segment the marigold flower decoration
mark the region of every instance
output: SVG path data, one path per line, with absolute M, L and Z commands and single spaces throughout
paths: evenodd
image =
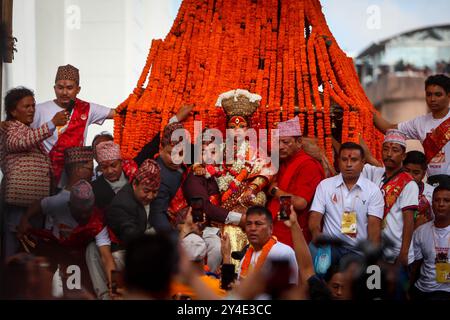
M 219 94 L 239 87 L 262 96 L 261 105 L 252 121 L 257 128 L 275 128 L 278 122 L 299 116 L 303 133 L 309 137 L 316 137 L 319 145 L 325 152 L 329 160 L 333 160 L 330 111 L 330 106 L 335 103 L 343 109 L 342 141 L 359 141 L 359 133 L 363 137 L 372 153 L 379 158 L 381 135 L 372 124 L 373 107 L 367 98 L 361 86 L 352 60 L 341 50 L 326 22 L 319 0 L 270 0 L 248 1 L 183 0 L 177 16 L 170 31 L 164 40 L 153 40 L 147 60 L 135 89 L 125 101 L 118 106 L 115 118 L 115 141 L 121 145 L 122 156 L 126 159 L 132 159 L 147 142 L 160 132 L 181 106 L 185 104 L 195 104 L 195 112 L 185 121 L 184 126 L 193 136 L 194 120 L 203 121 L 203 127 L 225 128 L 224 117 L 214 106 Z

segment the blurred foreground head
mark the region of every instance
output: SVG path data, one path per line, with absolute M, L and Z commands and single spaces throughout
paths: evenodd
M 149 298 L 160 299 L 170 298 L 170 286 L 173 276 L 175 275 L 178 263 L 178 253 L 176 245 L 174 241 L 169 235 L 163 234 L 152 234 L 142 236 L 130 242 L 127 248 L 125 258 L 125 283 L 128 291 L 148 296 Z

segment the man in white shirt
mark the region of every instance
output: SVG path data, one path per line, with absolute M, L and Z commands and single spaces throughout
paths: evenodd
M 85 102 L 77 98 L 81 88 L 79 84 L 79 70 L 71 65 L 59 66 L 56 76 L 54 88 L 56 99 L 42 103 L 36 105 L 34 120 L 30 127 L 37 128 L 52 119 L 55 114 L 65 109 L 69 121 L 65 126 L 57 127 L 52 136 L 46 139 L 43 144 L 49 155 L 52 162 L 55 180 L 58 184 L 62 175 L 64 162 L 63 155 L 64 149 L 72 147 L 84 146 L 88 128 L 92 124 L 97 124 L 101 125 L 107 119 L 113 119 L 114 115 L 114 110 L 94 103 Z
M 426 161 L 425 154 L 419 151 L 411 151 L 406 154 L 406 158 L 403 162 L 403 166 L 404 170 L 412 176 L 417 184 L 419 188 L 419 200 L 418 209 L 414 218 L 415 222 L 414 230 L 415 230 L 421 225 L 433 219 L 432 206 L 431 206 L 434 187 L 427 183 L 423 182 L 426 173 L 427 167 Z
M 402 162 L 406 156 L 406 136 L 398 130 L 388 130 L 385 137 L 382 148 L 382 159 L 385 167 L 377 167 L 366 164 L 363 170 L 363 176 L 373 182 L 381 188 L 385 202 L 383 223 L 382 224 L 382 236 L 390 240 L 393 244 L 384 249 L 384 254 L 386 261 L 393 263 L 395 262 L 405 267 L 414 261 L 414 254 L 411 242 L 414 225 L 414 212 L 417 210 L 419 189 L 413 178 L 402 169 Z
M 344 255 L 351 253 L 360 253 L 356 247 L 360 241 L 369 240 L 376 245 L 380 244 L 381 232 L 381 222 L 383 218 L 384 201 L 379 187 L 361 175 L 364 166 L 365 156 L 363 148 L 355 143 L 348 142 L 341 145 L 338 160 L 341 174 L 322 181 L 317 188 L 311 208 L 309 223 L 310 230 L 313 237 L 313 243 L 321 233 L 332 238 L 341 239 L 345 245 L 341 248 L 332 248 L 332 265 L 337 264 Z M 323 230 L 321 227 L 323 219 Z
M 264 207 L 260 206 L 253 206 L 248 209 L 246 213 L 245 232 L 250 243 L 250 246 L 240 264 L 238 275 L 239 279 L 245 278 L 252 270 L 258 270 L 269 265 L 275 261 L 286 261 L 289 266 L 286 276 L 287 278 L 289 275 L 288 284 L 298 284 L 298 265 L 296 260 L 295 253 L 291 247 L 278 241 L 272 236 L 273 224 L 272 215 L 270 211 Z
M 450 181 L 446 183 L 442 183 L 434 190 L 432 203 L 435 219 L 419 227 L 414 234 L 414 243 L 415 261 L 412 267 L 412 274 L 415 281 L 420 270 L 420 274 L 411 291 L 411 298 L 419 300 L 450 300 L 450 261 L 449 257 L 450 243 Z
M 397 124 L 391 124 L 376 113 L 374 115 L 374 123 L 377 128 L 384 133 L 389 129 L 397 129 L 407 135 L 407 138 L 412 139 L 420 140 L 424 147 L 428 166 L 428 182 L 433 185 L 439 182 L 439 175 L 446 175 L 450 174 L 450 144 L 448 139 L 450 130 L 450 78 L 443 74 L 439 75 L 430 76 L 425 82 L 426 103 L 431 112 L 425 115 L 417 117 L 411 120 Z

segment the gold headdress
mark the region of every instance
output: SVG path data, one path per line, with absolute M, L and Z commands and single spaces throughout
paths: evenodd
M 228 118 L 236 117 L 242 117 L 246 119 L 250 118 L 259 106 L 261 99 L 261 95 L 253 94 L 246 90 L 239 89 L 226 92 L 220 95 L 215 106 L 222 107 Z

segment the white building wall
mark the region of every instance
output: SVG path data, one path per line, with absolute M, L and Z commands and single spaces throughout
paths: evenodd
M 14 0 L 14 34 L 19 40 L 17 46 L 18 52 L 13 63 L 4 67 L 4 90 L 20 85 L 25 85 L 35 90 L 37 103 L 54 99 L 53 86 L 57 66 L 70 63 L 80 69 L 80 84 L 82 88 L 79 97 L 84 100 L 95 102 L 113 108 L 127 98 L 134 88 L 145 62 L 152 39 L 165 37 L 174 21 L 176 11 L 172 9 L 180 3 L 176 0 Z M 94 135 L 103 130 L 112 132 L 113 122 L 109 119 L 102 127 L 92 126 L 89 131 L 87 143 L 90 143 Z

